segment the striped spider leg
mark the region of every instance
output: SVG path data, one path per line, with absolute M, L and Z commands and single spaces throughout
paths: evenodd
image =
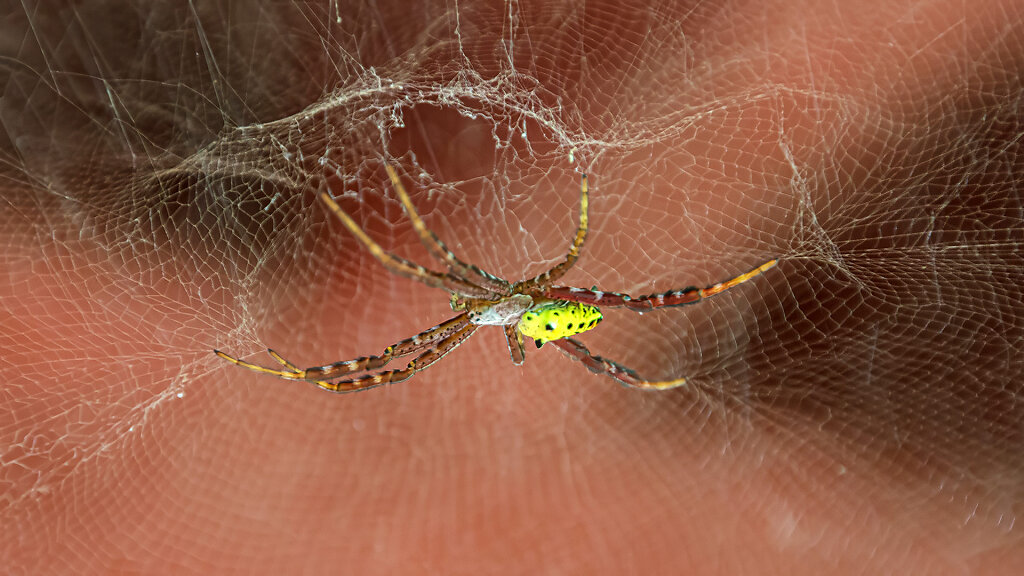
M 553 286 L 544 290 L 544 296 L 557 300 L 563 300 L 610 308 L 624 307 L 640 313 L 663 307 L 673 307 L 694 304 L 744 283 L 776 266 L 779 260 L 773 259 L 750 271 L 725 281 L 702 288 L 691 287 L 637 297 L 633 297 L 626 294 L 561 286 Z
M 612 308 L 624 307 L 639 313 L 664 307 L 673 307 L 694 304 L 739 285 L 761 274 L 777 265 L 778 259 L 773 259 L 750 271 L 728 280 L 703 288 L 691 287 L 638 297 L 632 297 L 625 294 L 564 286 L 550 287 L 544 291 L 545 296 L 553 299 L 570 301 L 592 306 L 600 306 Z M 683 378 L 661 382 L 644 381 L 632 370 L 613 361 L 594 355 L 580 342 L 572 338 L 563 338 L 551 342 L 569 357 L 582 362 L 592 372 L 606 374 L 627 386 L 640 388 L 667 389 L 683 385 L 687 380 Z
M 464 311 L 447 321 L 386 348 L 380 356 L 367 356 L 304 369 L 299 368 L 271 348 L 266 352 L 286 370 L 255 365 L 214 349 L 216 355 L 238 366 L 286 379 L 309 381 L 326 390 L 334 392 L 348 392 L 364 390 L 390 383 L 400 382 L 425 369 L 459 346 L 480 327 L 471 321 L 472 311 Z M 453 300 L 471 302 L 481 299 L 488 302 L 511 295 L 511 284 L 457 258 L 423 222 L 392 167 L 386 166 L 388 174 L 395 187 L 403 206 L 422 242 L 429 252 L 448 266 L 448 273 L 443 274 L 430 270 L 386 251 L 366 234 L 329 194 L 321 193 L 320 198 L 352 234 L 392 273 L 419 281 L 429 286 L 444 289 L 452 294 Z M 425 349 L 420 355 L 399 370 L 380 370 L 394 358 L 406 356 Z M 512 357 L 522 356 L 521 337 L 506 332 Z M 371 372 L 357 377 L 331 381 L 360 372 Z
M 471 282 L 495 294 L 502 296 L 512 295 L 512 285 L 508 282 L 489 273 L 474 265 L 465 263 L 456 257 L 436 235 L 433 231 L 428 228 L 418 213 L 393 167 L 385 165 L 387 173 L 397 193 L 405 211 L 413 225 L 422 243 L 433 256 L 448 266 L 450 273 L 467 282 Z M 347 227 L 355 233 L 349 223 L 351 219 L 344 217 L 331 198 L 323 198 L 335 213 L 345 221 Z
M 277 376 L 285 379 L 309 381 L 324 389 L 335 392 L 346 392 L 367 389 L 389 383 L 396 383 L 409 378 L 417 371 L 424 369 L 442 357 L 471 335 L 477 327 L 469 322 L 467 314 L 463 313 L 425 331 L 387 347 L 380 356 L 366 356 L 351 360 L 337 362 L 322 366 L 300 369 L 272 349 L 267 350 L 268 354 L 288 370 L 279 370 L 252 364 L 230 356 L 218 350 L 214 350 L 215 354 L 235 364 L 252 370 Z M 383 371 L 378 374 L 367 374 L 361 377 L 335 382 L 330 381 L 349 374 L 379 370 L 388 364 L 392 359 L 409 355 L 427 348 L 424 352 L 402 370 Z
M 549 341 L 571 358 L 580 361 L 592 372 L 606 374 L 626 386 L 644 389 L 667 389 L 685 384 L 685 378 L 662 381 L 646 381 L 634 371 L 613 361 L 594 355 L 580 342 L 570 337 L 593 328 L 603 319 L 598 306 L 625 307 L 640 312 L 658 308 L 692 304 L 741 284 L 773 267 L 777 261 L 772 260 L 747 273 L 703 289 L 689 288 L 634 298 L 625 294 L 551 285 L 573 267 L 578 259 L 588 232 L 589 187 L 586 174 L 582 176 L 579 224 L 565 258 L 548 270 L 529 279 L 512 284 L 456 257 L 422 220 L 394 169 L 386 165 L 388 176 L 408 217 L 427 251 L 448 269 L 444 273 L 433 271 L 384 250 L 341 208 L 329 193 L 320 193 L 320 199 L 358 241 L 390 272 L 448 291 L 452 308 L 458 315 L 417 335 L 387 347 L 380 356 L 367 356 L 304 369 L 300 369 L 273 350 L 267 351 L 284 369 L 270 368 L 250 363 L 216 350 L 218 356 L 245 368 L 291 380 L 309 381 L 324 389 L 335 392 L 351 392 L 402 381 L 437 362 L 467 339 L 482 325 L 503 326 L 512 362 L 521 365 L 525 358 L 523 335 L 533 339 L 538 347 Z M 391 359 L 419 354 L 402 369 L 384 370 Z

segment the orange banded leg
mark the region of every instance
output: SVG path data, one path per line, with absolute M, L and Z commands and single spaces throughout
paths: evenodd
M 514 365 L 519 366 L 523 364 L 525 360 L 525 351 L 521 334 L 516 325 L 505 325 L 504 330 L 511 358 Z
M 430 346 L 456 332 L 468 322 L 467 314 L 463 313 L 445 322 L 386 348 L 380 356 L 366 356 L 352 360 L 337 362 L 322 366 L 300 369 L 272 349 L 268 349 L 268 353 L 288 370 L 279 370 L 253 364 L 230 356 L 218 350 L 214 350 L 215 354 L 235 364 L 257 372 L 270 374 L 286 379 L 312 381 L 327 380 L 356 372 L 377 370 L 388 364 L 393 358 L 405 356 Z
M 326 390 L 339 393 L 353 392 L 371 389 L 380 386 L 404 381 L 438 361 L 465 341 L 480 326 L 467 322 L 457 330 L 441 340 L 432 348 L 428 350 L 412 361 L 403 369 L 380 372 L 338 382 L 314 381 L 317 386 Z
M 538 286 L 546 286 L 562 277 L 574 265 L 578 258 L 586 237 L 588 229 L 588 218 L 589 196 L 587 175 L 583 174 L 581 178 L 581 194 L 579 223 L 575 237 L 564 260 L 549 270 L 531 279 L 516 284 L 514 292 L 524 292 Z
M 489 273 L 474 265 L 465 263 L 455 256 L 447 246 L 425 224 L 415 208 L 410 198 L 393 167 L 389 165 L 384 166 L 404 208 L 420 238 L 421 242 L 433 256 L 445 263 L 456 276 L 472 284 L 480 286 L 503 296 L 511 295 L 511 286 L 508 282 Z
M 660 308 L 693 304 L 721 293 L 741 284 L 761 274 L 777 265 L 778 259 L 773 259 L 750 271 L 729 280 L 703 288 L 690 287 L 680 290 L 669 291 L 664 293 L 633 297 L 625 294 L 569 287 L 552 287 L 544 291 L 544 297 L 583 303 L 601 307 L 624 307 L 639 312 Z
M 581 361 L 592 373 L 608 375 L 623 385 L 633 388 L 652 390 L 665 390 L 681 386 L 686 383 L 686 379 L 682 378 L 665 381 L 651 381 L 643 379 L 634 371 L 622 365 L 608 359 L 594 355 L 580 342 L 571 338 L 550 341 L 571 359 Z
M 345 226 L 370 252 L 377 259 L 390 271 L 396 274 L 417 280 L 429 286 L 448 290 L 472 298 L 493 298 L 494 294 L 489 290 L 476 285 L 464 279 L 448 274 L 441 274 L 425 268 L 419 265 L 387 252 L 371 238 L 355 222 L 337 203 L 327 192 L 321 192 L 320 198 Z

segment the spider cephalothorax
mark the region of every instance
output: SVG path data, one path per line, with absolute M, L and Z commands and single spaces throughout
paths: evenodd
M 596 327 L 603 317 L 598 306 L 628 308 L 640 312 L 657 308 L 693 304 L 743 283 L 775 266 L 778 261 L 773 259 L 742 275 L 704 288 L 693 287 L 633 298 L 627 294 L 553 285 L 576 263 L 588 230 L 588 186 L 586 174 L 582 176 L 579 226 L 568 253 L 560 263 L 538 276 L 513 284 L 458 259 L 421 220 L 393 167 L 385 167 L 409 218 L 427 250 L 447 266 L 447 273 L 435 272 L 385 251 L 362 230 L 328 193 L 319 196 L 351 233 L 390 271 L 448 291 L 452 309 L 459 314 L 445 322 L 386 348 L 380 356 L 368 356 L 301 370 L 272 350 L 267 352 L 286 369 L 280 370 L 252 364 L 215 350 L 217 355 L 237 365 L 290 380 L 305 380 L 333 392 L 351 392 L 402 381 L 435 363 L 462 343 L 482 325 L 503 326 L 513 363 L 520 365 L 525 359 L 522 336 L 532 338 L 538 347 L 550 341 L 563 353 L 582 362 L 593 372 L 607 374 L 626 386 L 648 389 L 667 389 L 685 384 L 685 378 L 662 381 L 648 381 L 616 362 L 591 354 L 584 344 L 570 337 Z M 420 353 L 401 370 L 381 370 L 391 359 Z

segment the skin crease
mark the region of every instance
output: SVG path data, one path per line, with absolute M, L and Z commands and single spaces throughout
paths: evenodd
M 312 105 L 337 81 L 308 15 L 291 5 L 229 35 L 212 25 L 204 39 L 219 63 L 229 42 L 251 58 L 226 70 L 233 93 L 196 70 L 205 45 L 166 40 L 141 24 L 158 22 L 191 39 L 197 27 L 186 13 L 139 19 L 140 7 L 117 5 L 92 13 L 15 14 L 0 31 L 7 67 L 0 208 L 0 342 L 4 382 L 0 396 L 0 563 L 11 573 L 495 573 L 1014 574 L 1024 567 L 1017 517 L 1023 507 L 1020 391 L 1022 318 L 1019 250 L 936 251 L 937 268 L 899 249 L 903 238 L 997 245 L 1000 230 L 1019 230 L 1019 122 L 996 123 L 1020 85 L 998 71 L 1020 69 L 1020 3 L 860 3 L 856 5 L 768 3 L 663 7 L 654 21 L 693 41 L 694 58 L 665 59 L 635 9 L 590 2 L 585 15 L 518 5 L 520 24 L 531 33 L 514 58 L 550 91 L 580 103 L 581 125 L 608 137 L 610 121 L 645 127 L 692 102 L 698 112 L 720 103 L 728 113 L 696 119 L 694 129 L 568 164 L 535 123 L 515 149 L 535 171 L 490 188 L 480 180 L 497 172 L 489 125 L 434 106 L 408 113 L 387 149 L 397 156 L 411 149 L 439 182 L 463 181 L 466 197 L 430 197 L 405 173 L 413 202 L 458 254 L 512 280 L 541 270 L 565 250 L 576 218 L 577 165 L 592 171 L 591 237 L 567 283 L 642 293 L 716 282 L 779 255 L 779 267 L 702 307 L 646 314 L 611 311 L 587 345 L 654 377 L 693 369 L 694 386 L 662 394 L 626 390 L 545 348 L 528 347 L 525 366 L 512 366 L 499 329 L 487 327 L 429 371 L 388 389 L 341 396 L 233 368 L 209 353 L 215 347 L 272 365 L 258 350 L 269 345 L 302 366 L 370 353 L 450 317 L 447 294 L 388 274 L 316 202 L 315 189 L 264 212 L 275 170 L 250 170 L 261 205 L 243 194 L 210 201 L 224 174 L 197 183 L 167 168 L 166 155 L 186 158 L 220 135 L 220 115 L 189 114 L 195 92 L 253 123 L 281 118 Z M 357 59 L 382 68 L 426 37 L 449 39 L 451 28 L 426 26 L 449 8 L 414 15 L 398 4 L 342 10 L 346 24 L 365 34 Z M 399 230 L 401 211 L 370 193 L 388 188 L 366 130 L 352 143 L 367 201 L 345 205 L 386 248 L 434 267 L 408 227 L 391 237 L 379 213 Z M 506 13 L 459 3 L 463 51 L 475 62 L 494 63 Z M 113 116 L 87 78 L 146 78 L 117 88 L 122 98 L 153 104 Z M 904 217 L 961 182 L 964 173 L 973 183 L 951 198 L 950 218 Z M 57 97 L 37 71 L 82 66 Z M 818 215 L 821 235 L 801 234 L 798 215 Z M 160 185 L 125 185 L 137 173 L 161 173 Z M 125 144 L 121 121 L 148 136 Z M 230 16 L 203 7 L 204 22 L 224 22 Z M 495 188 L 507 194 L 507 206 L 491 204 Z M 59 24 L 79 18 L 88 33 Z M 230 18 L 262 13 L 250 6 Z

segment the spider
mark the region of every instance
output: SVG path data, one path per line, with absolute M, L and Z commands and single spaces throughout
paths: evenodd
M 326 191 L 319 197 L 354 236 L 391 272 L 449 292 L 451 309 L 459 314 L 447 321 L 387 347 L 380 356 L 370 356 L 301 369 L 270 348 L 267 353 L 285 369 L 269 368 L 244 361 L 215 349 L 215 354 L 233 364 L 286 379 L 307 381 L 331 392 L 355 392 L 406 380 L 437 362 L 469 338 L 481 325 L 503 326 L 513 364 L 521 365 L 525 358 L 523 335 L 531 338 L 539 348 L 548 341 L 570 358 L 580 361 L 592 372 L 609 376 L 627 387 L 658 390 L 669 389 L 685 384 L 685 377 L 661 382 L 642 379 L 635 371 L 611 360 L 594 355 L 579 341 L 570 337 L 594 328 L 603 318 L 598 306 L 626 308 L 640 313 L 659 308 L 693 304 L 746 282 L 775 266 L 778 259 L 773 259 L 744 274 L 705 288 L 692 287 L 638 297 L 618 293 L 554 285 L 577 261 L 588 231 L 588 179 L 582 174 L 579 224 L 566 257 L 552 268 L 530 279 L 511 283 L 457 258 L 421 219 L 394 169 L 388 164 L 386 170 L 408 217 L 427 251 L 447 267 L 447 272 L 439 273 L 387 252 L 366 234 Z M 391 359 L 419 354 L 402 369 L 383 370 Z

